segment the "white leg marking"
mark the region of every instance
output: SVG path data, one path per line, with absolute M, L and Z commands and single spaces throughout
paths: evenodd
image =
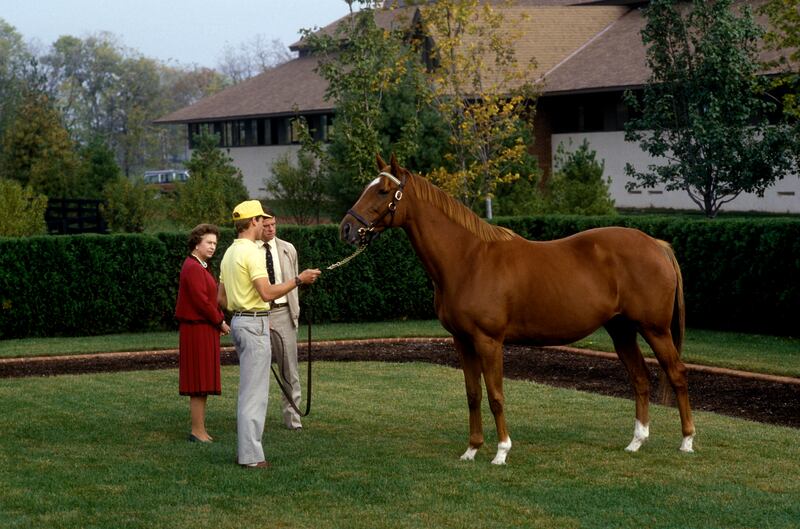
M 474 460 L 475 454 L 477 453 L 478 449 L 470 446 L 461 456 L 460 459 L 466 461 L 470 461 Z
M 644 425 L 637 419 L 635 422 L 634 435 L 632 440 L 625 450 L 629 452 L 634 452 L 638 451 L 642 444 L 648 440 L 649 436 L 649 425 Z
M 680 451 L 687 453 L 694 453 L 693 446 L 693 442 L 694 434 L 684 437 L 681 444 Z
M 492 461 L 492 464 L 497 465 L 502 465 L 506 464 L 506 457 L 512 446 L 512 443 L 510 437 L 505 440 L 505 441 L 498 443 L 498 449 L 495 457 Z

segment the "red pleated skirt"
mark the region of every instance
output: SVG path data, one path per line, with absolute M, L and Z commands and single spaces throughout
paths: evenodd
M 181 323 L 179 327 L 179 393 L 184 396 L 221 395 L 220 368 L 220 335 L 218 330 L 209 324 L 201 323 L 191 324 Z

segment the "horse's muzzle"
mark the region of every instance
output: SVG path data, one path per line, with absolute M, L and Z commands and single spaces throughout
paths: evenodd
M 360 238 L 358 230 L 358 225 L 352 222 L 349 214 L 341 222 L 339 231 L 341 240 L 352 245 L 358 245 L 360 242 Z

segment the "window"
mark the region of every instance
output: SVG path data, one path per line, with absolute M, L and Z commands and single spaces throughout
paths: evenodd
M 192 123 L 187 124 L 190 148 L 196 148 L 195 136 L 205 131 L 218 135 L 219 139 L 218 146 L 226 148 L 244 146 L 263 146 L 296 144 L 300 142 L 300 129 L 295 116 L 290 117 L 268 118 Z M 304 116 L 314 139 L 318 141 L 329 141 L 333 130 L 334 114 L 316 114 Z

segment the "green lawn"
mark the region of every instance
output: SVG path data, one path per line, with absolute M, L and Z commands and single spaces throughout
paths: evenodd
M 791 376 L 800 377 L 800 338 L 783 337 L 688 329 L 683 355 L 685 361 L 694 363 Z M 105 352 L 163 349 L 177 348 L 178 342 L 177 332 L 160 332 L 156 333 L 128 334 L 73 338 L 37 338 L 10 340 L 0 340 L 0 358 Z M 312 329 L 312 339 L 317 340 L 335 340 L 369 338 L 450 336 L 436 320 L 423 321 L 403 321 L 315 325 Z M 580 347 L 613 352 L 612 342 L 604 330 L 600 330 L 575 344 Z M 302 342 L 306 340 L 306 327 L 301 327 L 299 334 Z M 642 350 L 647 354 L 651 354 L 649 348 L 642 343 Z M 230 345 L 230 337 L 223 338 L 223 344 Z
M 582 528 L 796 528 L 800 514 L 800 431 L 700 412 L 695 415 L 698 432 L 695 455 L 677 451 L 681 437 L 676 409 L 657 406 L 653 409 L 651 441 L 635 454 L 623 452 L 633 429 L 633 402 L 521 381 L 506 381 L 508 419 L 514 444 L 505 467 L 490 465 L 497 441 L 484 398 L 487 444 L 472 463 L 458 458 L 466 447 L 467 416 L 461 371 L 427 364 L 348 363 L 322 362 L 317 366 L 312 413 L 300 434 L 281 429 L 276 387 L 272 387 L 264 441 L 272 471 L 248 471 L 235 466 L 235 400 L 239 368 L 223 367 L 223 395 L 209 400 L 208 425 L 217 442 L 207 446 L 187 442 L 188 402 L 177 395 L 177 371 L 170 370 L 3 380 L 0 386 L 0 528 L 212 528 L 269 527 L 314 528 Z

